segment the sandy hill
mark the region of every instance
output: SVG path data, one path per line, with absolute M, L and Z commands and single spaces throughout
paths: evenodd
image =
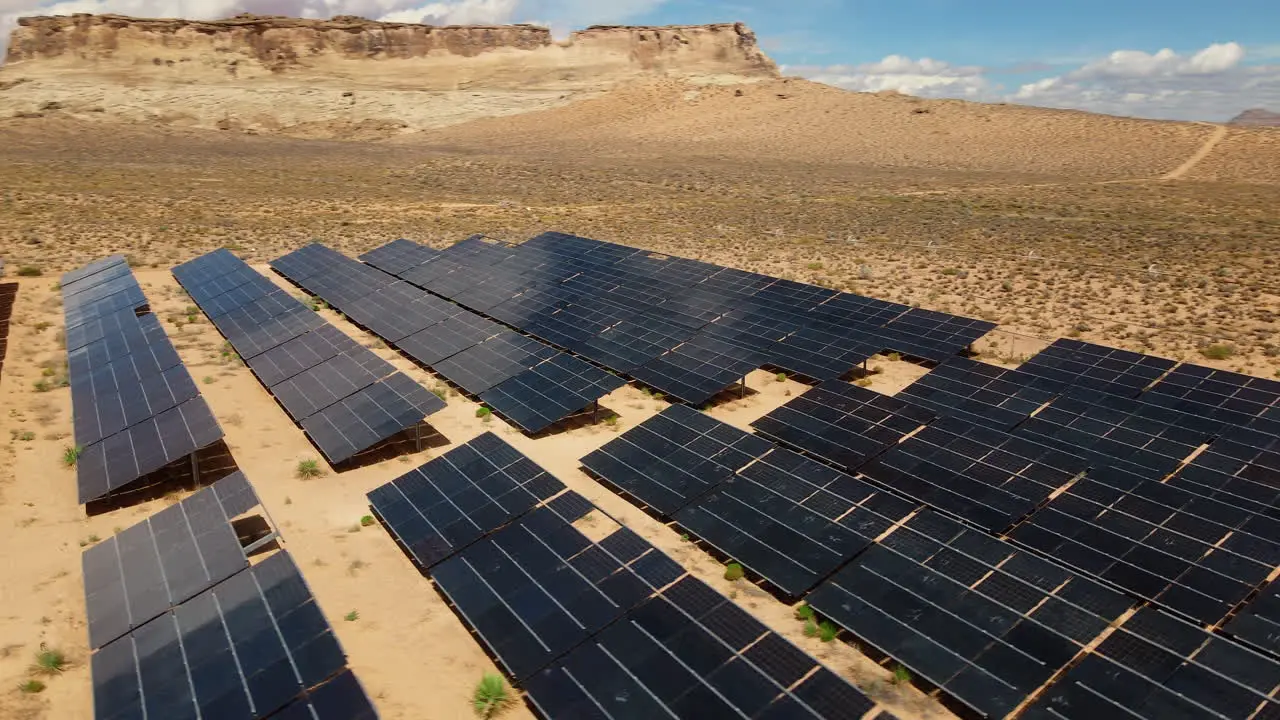
M 758 47 L 753 33 L 743 24 L 655 27 L 591 27 L 557 43 L 546 28 L 528 25 L 447 27 L 376 22 L 354 17 L 315 20 L 246 15 L 216 22 L 75 15 L 20 19 L 0 72 L 0 123 L 110 122 L 342 140 L 386 140 L 530 153 L 634 154 L 638 147 L 655 158 L 688 156 L 1004 174 L 1031 183 L 1067 178 L 1105 180 L 1176 178 L 1227 181 L 1280 181 L 1280 139 L 1267 129 L 1139 120 L 1021 106 L 923 100 L 900 95 L 855 93 L 780 75 L 776 66 Z

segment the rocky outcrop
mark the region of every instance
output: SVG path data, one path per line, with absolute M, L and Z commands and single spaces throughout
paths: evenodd
M 1280 113 L 1273 112 L 1259 108 L 1246 110 L 1231 120 L 1228 124 L 1232 125 L 1250 127 L 1280 127 Z
M 439 26 L 378 22 L 351 16 L 314 20 L 272 16 L 242 15 L 223 20 L 140 19 L 114 15 L 82 15 L 20 18 L 8 46 L 5 65 L 29 67 L 47 64 L 97 70 L 132 69 L 140 74 L 201 75 L 212 69 L 222 78 L 315 72 L 356 76 L 417 68 L 423 89 L 456 89 L 458 84 L 490 82 L 502 87 L 588 84 L 642 74 L 709 76 L 775 77 L 778 69 L 758 47 L 753 33 L 742 24 L 656 27 L 593 27 L 574 33 L 566 43 L 556 43 L 547 28 L 528 25 L 488 26 Z M 432 65 L 446 70 L 447 82 L 433 76 Z M 403 74 L 393 80 L 399 88 L 413 83 Z

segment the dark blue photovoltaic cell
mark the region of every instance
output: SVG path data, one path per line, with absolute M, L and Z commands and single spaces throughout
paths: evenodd
M 82 561 L 91 648 L 98 648 L 220 581 L 248 567 L 248 562 L 229 520 L 259 503 L 244 475 L 238 471 L 133 526 L 83 551 Z
M 422 568 L 427 569 L 563 490 L 563 484 L 490 431 L 368 493 L 369 502 L 382 521 Z
M 560 353 L 547 360 L 481 393 L 480 397 L 489 407 L 527 432 L 536 433 L 585 408 L 611 392 L 625 385 L 624 380 L 575 357 Z
M 157 318 L 147 311 L 147 301 L 129 267 L 118 255 L 66 274 L 62 288 L 66 328 L 68 379 L 71 389 L 75 446 L 81 448 L 81 458 L 77 463 L 77 483 L 81 503 L 97 499 L 220 439 L 222 434 Z
M 593 474 L 668 517 L 718 484 L 727 480 L 738 470 L 773 449 L 772 443 L 735 428 L 687 406 L 673 405 L 633 428 L 581 459 L 581 464 Z
M 814 609 L 850 631 L 857 639 L 894 658 L 918 677 L 924 678 L 988 717 L 1005 717 L 1133 605 L 1134 601 L 1102 585 L 926 509 L 898 527 L 809 595 L 808 602 Z
M 445 403 L 375 354 L 323 320 L 318 314 L 268 281 L 269 287 L 236 300 L 236 308 L 217 315 L 212 308 L 226 309 L 224 299 L 256 284 L 246 279 L 251 275 L 265 280 L 240 259 L 225 251 L 216 251 L 174 268 L 174 274 L 286 411 L 301 426 L 331 464 L 342 462 L 421 422 L 423 418 L 445 407 Z M 404 312 L 399 321 L 387 322 L 386 327 L 400 328 L 402 333 L 416 329 L 414 313 L 435 302 L 447 304 L 370 267 L 361 265 L 315 243 L 280 259 L 273 266 L 291 271 L 345 305 L 371 298 L 388 303 L 383 311 Z M 351 264 L 341 271 L 327 272 L 336 255 Z M 377 325 L 388 312 L 375 312 L 366 322 Z M 397 286 L 409 295 L 398 294 Z M 233 276 L 237 281 L 221 282 Z
M 1007 432 L 1023 421 L 1033 412 L 1056 397 L 1054 393 L 1031 386 L 1032 376 L 985 363 L 958 357 L 947 360 L 901 391 L 896 397 L 929 410 L 940 416 L 956 417 L 972 423 Z
M 345 655 L 292 559 L 286 551 L 279 551 L 249 568 L 236 574 L 104 646 L 91 657 L 95 715 L 99 718 L 147 717 L 216 720 L 227 718 L 264 718 L 300 699 L 316 702 L 327 697 L 359 713 L 353 717 L 375 718 L 368 701 L 350 679 L 334 679 L 341 684 L 328 691 L 316 687 L 344 671 Z
M 1065 338 L 1057 341 L 1019 366 L 1017 372 L 1031 377 L 1032 386 L 1054 392 L 1058 392 L 1068 387 L 1078 387 L 1089 391 L 1124 397 L 1134 397 L 1176 365 L 1175 361 Z

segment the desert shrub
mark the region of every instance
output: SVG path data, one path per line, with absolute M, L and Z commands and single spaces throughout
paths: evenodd
M 323 475 L 324 471 L 317 459 L 308 459 L 299 461 L 295 469 L 295 476 L 299 479 L 310 479 L 319 477 Z
M 725 566 L 724 579 L 731 581 L 736 581 L 742 579 L 745 574 L 743 567 L 739 563 L 731 562 Z
M 40 277 L 43 273 L 41 268 L 34 266 L 21 266 L 15 273 L 20 277 Z
M 352 610 L 344 616 L 344 620 L 348 622 L 353 622 L 359 619 L 359 614 L 357 610 Z
M 74 467 L 77 463 L 80 456 L 83 451 L 83 447 L 78 445 L 76 446 L 65 446 L 62 458 L 65 466 L 70 467 Z
M 361 525 L 367 527 L 373 525 L 375 521 L 374 517 L 371 515 L 365 515 L 361 517 L 360 522 Z
M 32 679 L 18 685 L 18 688 L 22 693 L 31 694 L 39 693 L 46 689 L 46 684 L 38 680 Z
M 68 664 L 65 654 L 59 649 L 48 647 L 45 643 L 41 643 L 40 648 L 36 655 L 36 659 L 31 669 L 36 674 L 51 675 L 60 674 Z
M 907 684 L 911 682 L 912 676 L 909 670 L 901 664 L 897 664 L 894 669 L 892 682 L 896 684 Z
M 785 382 L 787 379 L 787 374 L 784 372 L 778 372 L 775 378 L 776 382 Z
M 838 629 L 834 624 L 829 621 L 823 620 L 818 625 L 818 637 L 823 642 L 830 642 L 835 639 L 838 633 Z
M 803 603 L 795 608 L 794 613 L 796 618 L 800 620 L 810 620 L 814 618 L 814 612 L 811 606 L 806 603 Z
M 507 687 L 503 678 L 499 675 L 492 673 L 485 673 L 474 690 L 472 702 L 476 714 L 481 718 L 492 718 L 510 703 Z
M 475 416 L 481 419 L 486 420 L 490 417 L 492 413 L 491 409 L 485 406 L 482 406 L 476 409 Z
M 1207 358 L 1215 360 L 1225 360 L 1235 355 L 1237 351 L 1233 345 L 1229 344 L 1212 344 L 1205 347 L 1200 350 L 1201 354 Z

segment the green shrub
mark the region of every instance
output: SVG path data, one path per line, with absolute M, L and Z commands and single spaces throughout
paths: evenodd
M 736 581 L 742 579 L 745 574 L 743 567 L 739 563 L 731 562 L 725 566 L 724 579 L 731 581 Z
M 299 461 L 295 469 L 295 476 L 299 479 L 305 480 L 319 477 L 324 475 L 324 470 L 316 459 L 308 459 Z
M 63 461 L 67 467 L 75 467 L 81 454 L 83 451 L 83 446 L 76 445 L 78 446 L 68 446 L 64 448 Z
M 910 671 L 901 664 L 897 664 L 894 668 L 892 682 L 896 684 L 907 684 L 911 682 L 912 678 Z
M 53 675 L 60 674 L 68 664 L 65 654 L 61 650 L 54 648 L 49 648 L 45 643 L 41 643 L 40 648 L 36 655 L 36 660 L 31 669 L 35 673 L 45 675 Z
M 780 372 L 776 374 L 775 380 L 780 383 L 787 381 L 787 374 L 784 372 Z
M 817 637 L 819 633 L 819 628 L 815 619 L 809 617 L 804 624 L 804 634 L 808 637 Z
M 1225 360 L 1235 355 L 1237 351 L 1233 345 L 1229 344 L 1213 344 L 1205 347 L 1200 350 L 1201 354 L 1207 358 L 1215 360 Z
M 491 409 L 485 406 L 482 406 L 476 409 L 475 415 L 476 417 L 486 421 L 488 420 L 492 413 Z
M 348 622 L 353 622 L 359 619 L 359 614 L 357 610 L 352 610 L 344 616 L 344 620 Z
M 823 620 L 818 625 L 818 637 L 823 642 L 830 642 L 835 639 L 838 633 L 838 629 L 834 624 L 829 621 Z
M 21 266 L 16 272 L 17 275 L 21 277 L 38 277 L 43 274 L 41 268 L 34 266 Z
M 492 673 L 485 673 L 475 688 L 473 694 L 473 707 L 478 717 L 485 719 L 493 717 L 510 703 L 507 687 L 503 678 L 499 675 Z
M 45 683 L 34 679 L 32 679 L 18 685 L 19 690 L 23 693 L 30 694 L 41 693 L 46 687 Z
M 361 517 L 360 522 L 361 525 L 367 527 L 373 525 L 376 519 L 371 515 L 366 515 Z
M 814 612 L 811 606 L 806 603 L 803 603 L 795 608 L 794 614 L 797 619 L 802 620 L 810 620 L 814 618 Z

